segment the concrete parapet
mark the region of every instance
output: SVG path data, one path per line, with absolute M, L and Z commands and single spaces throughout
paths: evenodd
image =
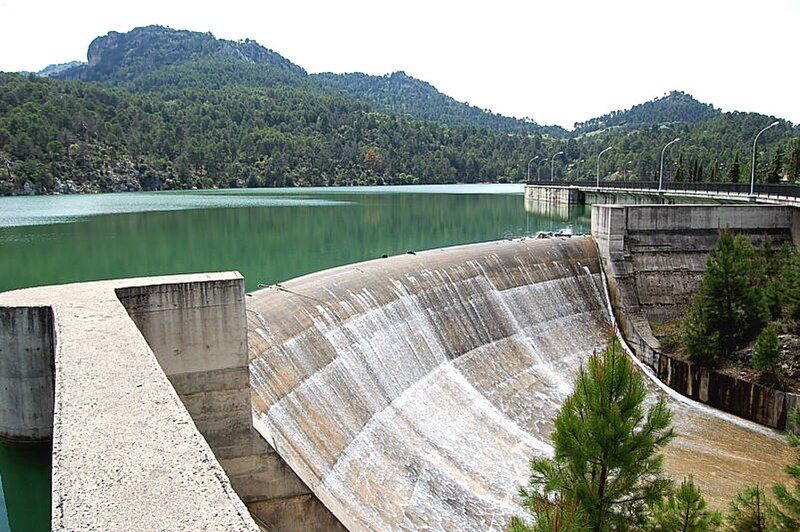
M 34 307 L 0 307 L 0 437 L 18 441 L 40 441 L 52 438 L 54 387 L 54 337 L 52 308 L 44 306 Z
M 15 307 L 28 306 L 52 309 L 56 334 L 53 362 L 56 377 L 52 421 L 53 454 L 52 491 L 52 530 L 174 530 L 179 529 L 258 530 L 193 419 L 174 390 L 139 329 L 130 318 L 114 290 L 127 291 L 128 301 L 143 302 L 136 310 L 151 311 L 146 328 L 152 338 L 184 353 L 193 352 L 213 367 L 211 343 L 201 344 L 218 332 L 219 312 L 242 324 L 243 303 L 240 299 L 218 307 L 204 306 L 212 293 L 224 294 L 230 286 L 241 288 L 241 275 L 229 273 L 108 281 L 27 289 L 0 294 L 0 307 L 6 315 Z M 39 338 L 47 338 L 47 311 L 34 319 L 35 327 L 23 326 L 22 331 L 40 331 Z M 185 328 L 170 318 L 170 312 L 193 314 L 200 319 L 188 321 Z M 9 328 L 5 319 L 0 325 L 20 342 L 20 319 Z M 240 360 L 247 346 L 233 343 L 231 359 Z M 224 340 L 245 341 L 242 327 Z M 14 353 L 2 352 L 2 359 L 19 358 L 19 348 Z M 196 409 L 213 408 L 211 396 Z M 48 344 L 37 340 L 35 346 L 45 352 Z M 164 305 L 161 310 L 146 307 L 153 302 Z M 214 348 L 222 348 L 226 341 L 219 341 Z M 218 375 L 206 382 L 215 385 Z M 169 298 L 179 293 L 184 299 Z M 235 400 L 225 406 L 233 408 Z M 237 312 L 231 305 L 242 307 Z

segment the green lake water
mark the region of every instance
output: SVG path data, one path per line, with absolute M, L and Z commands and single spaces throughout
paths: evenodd
M 590 232 L 589 212 L 584 208 L 556 209 L 524 204 L 521 185 L 442 185 L 432 186 L 278 189 L 262 189 L 0 198 L 0 292 L 21 287 L 123 277 L 211 271 L 238 270 L 244 275 L 248 291 L 318 270 L 389 255 L 460 244 L 531 235 L 541 231 Z M 50 464 L 48 447 L 1 444 L 0 454 L 0 532 L 48 530 L 49 523 Z

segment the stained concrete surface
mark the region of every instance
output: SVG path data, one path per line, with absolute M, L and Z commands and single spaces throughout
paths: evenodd
M 247 302 L 255 426 L 328 508 L 351 530 L 430 529 L 504 530 L 511 515 L 521 512 L 516 489 L 527 480 L 529 458 L 550 453 L 551 420 L 570 391 L 575 371 L 593 350 L 602 348 L 611 327 L 595 244 L 589 236 L 565 239 L 506 241 L 447 248 L 346 266 L 310 275 L 258 291 Z M 666 468 L 678 480 L 691 473 L 714 505 L 720 507 L 743 485 L 757 481 L 767 484 L 784 479 L 782 468 L 794 455 L 779 433 L 714 411 L 680 397 L 668 396 L 679 438 L 666 449 Z M 650 401 L 668 392 L 650 381 Z

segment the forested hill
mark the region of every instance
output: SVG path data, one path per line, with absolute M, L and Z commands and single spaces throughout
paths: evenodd
M 537 155 L 547 161 L 554 153 L 565 152 L 553 160 L 553 177 L 571 179 L 593 177 L 597 153 L 609 145 L 615 148 L 602 158 L 601 174 L 608 179 L 656 179 L 661 147 L 677 135 L 684 139 L 670 151 L 665 169 L 667 179 L 738 181 L 747 178 L 753 134 L 776 118 L 752 113 L 722 113 L 680 92 L 598 120 L 592 133 L 568 136 L 545 134 L 529 121 L 513 122 L 448 98 L 423 82 L 398 73 L 385 77 L 356 75 L 310 75 L 283 57 L 251 41 L 222 41 L 208 34 L 149 27 L 122 34 L 110 34 L 92 42 L 87 63 L 50 69 L 51 77 L 0 73 L 0 194 L 258 186 L 524 181 L 530 159 Z M 800 128 L 784 120 L 765 134 L 759 146 L 757 173 L 759 180 L 799 179 L 800 173 Z M 532 165 L 531 177 L 549 178 L 550 165 Z
M 501 115 L 460 102 L 440 92 L 433 86 L 428 83 L 409 76 L 404 72 L 400 71 L 383 76 L 374 76 L 361 73 L 336 74 L 330 73 L 314 74 L 312 77 L 320 89 L 327 91 L 333 90 L 345 95 L 356 98 L 384 111 L 403 114 L 425 120 L 440 122 L 449 125 L 471 125 L 501 131 L 521 133 L 529 133 L 540 132 L 554 136 L 565 136 L 567 132 L 558 126 L 541 126 L 532 120 L 522 120 Z
M 217 39 L 211 34 L 172 29 L 159 26 L 149 26 L 135 29 L 125 34 L 115 32 L 96 38 L 89 46 L 86 63 L 73 68 L 56 70 L 50 76 L 68 80 L 97 81 L 122 86 L 131 90 L 157 90 L 169 87 L 218 87 L 235 84 L 256 87 L 292 87 L 358 99 L 378 110 L 446 124 L 481 127 L 500 131 L 533 133 L 542 129 L 533 121 L 502 116 L 458 101 L 440 92 L 432 85 L 399 72 L 388 76 L 370 76 L 363 74 L 322 74 L 309 76 L 304 69 L 277 53 L 251 40 L 237 41 Z M 546 130 L 552 134 L 564 133 L 563 129 L 553 125 Z
M 625 126 L 630 129 L 635 129 L 640 127 L 673 123 L 697 123 L 719 115 L 722 112 L 711 105 L 699 102 L 690 95 L 679 91 L 673 91 L 666 95 L 632 107 L 626 110 L 613 111 L 602 116 L 590 119 L 584 122 L 576 123 L 573 134 L 577 135 L 615 126 Z

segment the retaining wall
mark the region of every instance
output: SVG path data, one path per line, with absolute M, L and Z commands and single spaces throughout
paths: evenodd
M 650 205 L 646 206 L 594 205 L 592 211 L 592 233 L 597 243 L 608 279 L 616 316 L 625 335 L 640 359 L 652 368 L 660 380 L 680 393 L 719 409 L 776 428 L 785 428 L 788 410 L 797 401 L 792 395 L 704 368 L 661 352 L 659 343 L 649 324 L 676 319 L 688 308 L 691 298 L 701 283 L 708 257 L 716 242 L 720 231 L 726 228 L 748 235 L 754 242 L 768 238 L 774 243 L 791 242 L 797 233 L 798 208 L 784 206 L 748 205 Z

